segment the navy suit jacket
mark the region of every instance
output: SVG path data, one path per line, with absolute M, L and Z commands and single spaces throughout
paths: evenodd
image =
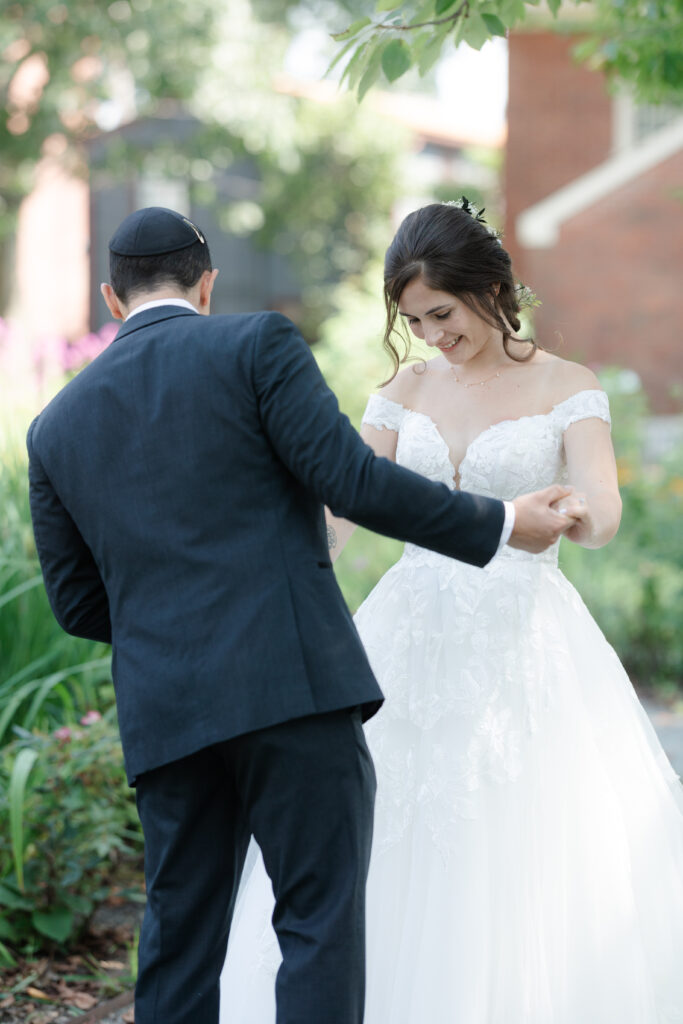
M 505 517 L 502 502 L 453 492 L 374 455 L 341 413 L 306 343 L 291 322 L 277 313 L 204 317 L 178 306 L 164 306 L 139 313 L 124 323 L 112 344 L 61 391 L 31 424 L 28 436 L 31 513 L 45 585 L 56 618 L 68 633 L 111 643 L 119 722 L 128 779 L 236 735 L 311 714 L 362 704 L 367 718 L 383 700 L 329 562 L 323 507 L 378 532 L 402 538 L 476 565 L 484 565 L 496 551 Z

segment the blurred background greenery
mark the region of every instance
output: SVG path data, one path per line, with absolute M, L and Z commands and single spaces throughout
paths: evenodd
M 319 77 L 337 50 L 328 34 L 366 11 L 362 0 L 306 2 L 167 0 L 161 19 L 150 0 L 18 1 L 5 6 L 0 24 L 0 149 L 0 373 L 0 959 L 10 964 L 18 951 L 71 942 L 124 863 L 139 865 L 140 842 L 118 747 L 108 648 L 65 636 L 51 615 L 40 576 L 28 511 L 24 435 L 31 418 L 65 381 L 109 342 L 113 333 L 95 293 L 106 255 L 106 230 L 138 204 L 182 205 L 203 224 L 222 261 L 217 312 L 238 311 L 240 300 L 280 308 L 299 323 L 344 411 L 358 427 L 368 395 L 389 373 L 382 349 L 381 261 L 396 223 L 406 211 L 427 201 L 457 199 L 464 191 L 502 228 L 511 204 L 506 192 L 504 94 L 487 108 L 486 82 L 503 90 L 504 42 L 475 56 L 458 50 L 465 76 L 454 78 L 439 64 L 422 76 L 408 69 L 400 97 L 370 92 L 362 105 Z M 624 510 L 620 535 L 604 549 L 588 552 L 564 541 L 560 561 L 638 685 L 668 698 L 680 692 L 683 678 L 683 632 L 680 628 L 683 562 L 680 408 L 673 381 L 655 410 L 624 348 L 621 366 L 596 356 L 587 343 L 584 356 L 595 365 L 610 396 Z M 402 549 L 400 544 L 358 529 L 334 568 L 353 611 Z M 674 128 L 681 111 L 672 111 L 661 122 Z

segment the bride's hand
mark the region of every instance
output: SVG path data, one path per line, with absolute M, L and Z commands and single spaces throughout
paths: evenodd
M 543 490 L 514 498 L 515 522 L 512 534 L 508 542 L 509 546 L 535 553 L 540 553 L 552 544 L 563 534 L 575 526 L 575 519 L 563 511 L 575 490 L 571 486 L 553 485 Z
M 567 516 L 574 520 L 573 524 L 564 532 L 564 536 L 577 543 L 583 543 L 590 538 L 592 530 L 592 523 L 586 493 L 578 491 L 574 491 L 569 495 L 552 502 L 551 507 L 562 514 Z
M 563 514 L 572 517 L 573 519 L 580 520 L 585 518 L 588 510 L 587 505 L 587 499 L 585 493 L 574 490 L 569 494 L 550 503 L 550 507 Z

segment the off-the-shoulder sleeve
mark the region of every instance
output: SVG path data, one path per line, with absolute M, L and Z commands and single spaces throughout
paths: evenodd
M 370 395 L 361 423 L 380 429 L 388 429 L 398 432 L 406 412 L 404 406 L 378 395 Z
M 608 397 L 604 391 L 595 389 L 581 391 L 555 406 L 555 413 L 560 419 L 563 431 L 578 421 L 590 418 L 599 418 L 611 425 Z

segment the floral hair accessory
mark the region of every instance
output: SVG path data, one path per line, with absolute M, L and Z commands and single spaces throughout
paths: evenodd
M 492 235 L 500 242 L 501 240 L 500 233 L 487 222 L 484 218 L 485 208 L 480 209 L 463 194 L 459 200 L 450 201 L 444 204 L 457 208 L 472 217 L 473 220 L 485 227 L 488 232 Z
M 532 289 L 520 282 L 516 285 L 515 290 L 517 300 L 519 307 L 527 307 L 531 308 L 540 306 L 542 304 Z
M 491 226 L 484 218 L 485 208 L 480 209 L 463 194 L 459 200 L 450 201 L 445 204 L 459 209 L 470 216 L 476 222 L 482 225 L 502 245 L 501 233 Z M 515 293 L 517 301 L 519 307 L 535 308 L 541 305 L 541 301 L 537 297 L 533 290 L 520 282 L 515 286 Z

